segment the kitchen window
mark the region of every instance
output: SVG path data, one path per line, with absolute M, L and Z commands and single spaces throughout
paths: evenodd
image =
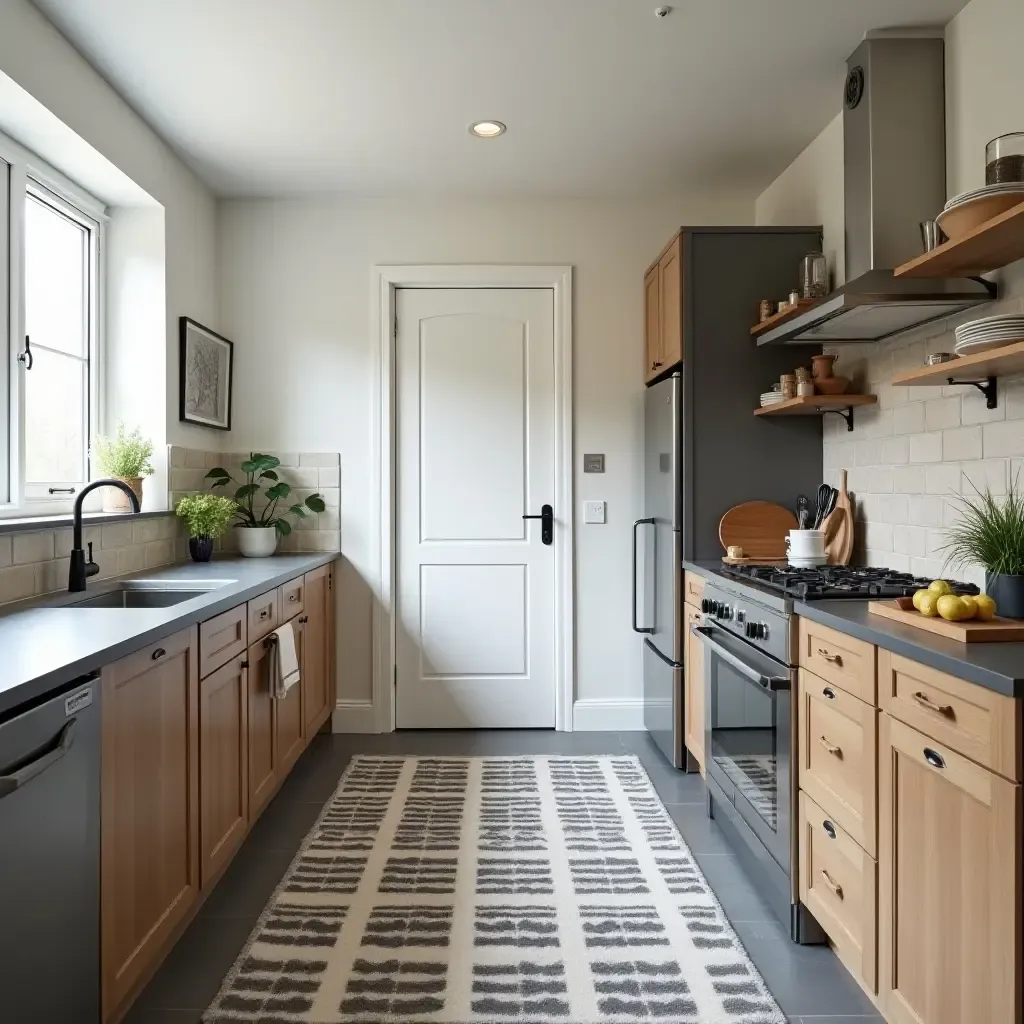
M 98 417 L 102 206 L 8 140 L 0 139 L 0 236 L 8 242 L 0 256 L 0 322 L 8 324 L 8 353 L 0 383 L 0 515 L 29 515 L 62 512 L 89 477 L 89 445 Z

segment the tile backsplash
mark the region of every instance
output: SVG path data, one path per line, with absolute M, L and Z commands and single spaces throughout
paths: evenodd
M 1024 263 L 1013 266 L 1003 277 L 1000 299 L 969 314 L 937 322 L 895 339 L 873 344 L 835 346 L 828 350 L 839 353 L 835 374 L 854 378 L 853 390 L 877 394 L 878 406 L 857 408 L 852 433 L 838 416 L 824 417 L 824 462 L 827 482 L 837 485 L 841 468 L 848 469 L 848 487 L 855 497 L 857 525 L 854 561 L 932 576 L 943 574 L 945 530 L 958 520 L 954 495 L 973 494 L 972 485 L 1000 494 L 1018 473 L 1024 486 L 1024 377 L 998 379 L 998 408 L 987 410 L 985 397 L 971 386 L 901 387 L 890 384 L 894 374 L 923 365 L 927 354 L 953 350 L 955 327 L 971 319 L 1024 310 Z M 982 568 L 955 574 L 981 585 L 985 582 Z

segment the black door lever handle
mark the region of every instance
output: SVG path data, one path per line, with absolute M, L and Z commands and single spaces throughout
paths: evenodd
M 553 542 L 553 506 L 549 504 L 543 504 L 539 515 L 522 515 L 523 520 L 537 519 L 541 519 L 541 540 L 544 545 L 551 545 Z

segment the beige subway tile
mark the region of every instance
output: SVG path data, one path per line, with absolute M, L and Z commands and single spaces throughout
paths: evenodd
M 73 532 L 71 528 L 62 528 L 54 531 L 54 543 L 55 555 L 57 558 L 69 556 L 73 541 Z
M 299 458 L 299 465 L 305 467 L 321 467 L 325 468 L 336 467 L 340 465 L 340 453 L 300 453 Z
M 930 431 L 957 427 L 961 425 L 961 398 L 957 397 L 940 398 L 925 402 L 925 428 Z
M 0 536 L 0 567 L 6 567 L 12 565 L 12 537 L 9 535 L 5 536 Z
M 182 490 L 186 491 L 190 490 L 199 491 L 205 489 L 205 470 L 193 468 L 175 468 L 170 471 L 170 486 L 172 490 L 177 491 Z
M 182 520 L 175 516 L 168 516 L 159 518 L 153 521 L 157 524 L 156 539 L 166 540 L 176 538 L 179 534 L 184 532 L 184 524 Z
M 319 492 L 325 503 L 328 508 L 339 508 L 340 492 L 338 488 L 322 488 Z
M 13 556 L 12 560 L 14 565 L 20 565 L 50 560 L 55 557 L 54 538 L 53 529 L 44 531 L 14 534 L 12 540 Z
M 1019 421 L 1008 420 L 1003 422 L 990 423 L 983 426 L 983 449 L 985 458 L 1017 456 L 1024 455 L 1024 428 Z
M 172 445 L 168 447 L 168 464 L 170 468 L 184 467 L 186 464 L 186 449 L 180 446 Z
M 110 524 L 102 526 L 102 549 L 107 550 L 129 546 L 133 541 L 133 528 L 134 524 L 129 521 L 120 523 Z
M 910 463 L 937 463 L 942 461 L 942 434 L 938 432 L 909 435 L 908 459 Z
M 270 451 L 265 453 L 271 455 L 279 459 L 281 468 L 293 468 L 301 465 L 299 452 L 292 452 Z
M 340 515 L 337 509 L 329 509 L 318 515 L 317 529 L 321 531 L 340 531 Z
M 922 432 L 925 426 L 925 419 L 924 402 L 913 402 L 893 409 L 893 434 L 914 434 Z
M 133 544 L 138 545 L 147 543 L 155 540 L 160 539 L 160 520 L 156 519 L 147 519 L 132 524 L 132 538 Z
M 280 473 L 281 478 L 295 488 L 311 488 L 315 490 L 319 484 L 319 470 L 314 467 L 293 467 L 282 469 Z
M 319 486 L 324 487 L 340 487 L 340 467 L 321 467 L 319 470 Z
M 36 566 L 32 564 L 26 564 L 0 569 L 0 604 L 21 600 L 33 596 L 36 592 Z
M 146 568 L 167 564 L 174 560 L 174 542 L 170 540 L 160 540 L 144 545 L 144 560 Z
M 118 576 L 139 571 L 146 567 L 145 556 L 145 546 L 140 543 L 116 551 L 116 569 Z
M 184 466 L 189 469 L 204 470 L 207 468 L 206 459 L 207 454 L 205 450 L 195 449 L 186 449 Z
M 34 566 L 36 574 L 35 585 L 36 594 L 47 594 L 68 589 L 70 558 L 59 558 L 51 561 L 38 563 Z
M 982 427 L 978 425 L 947 430 L 942 431 L 942 455 L 944 461 L 960 461 L 981 459 L 983 452 Z

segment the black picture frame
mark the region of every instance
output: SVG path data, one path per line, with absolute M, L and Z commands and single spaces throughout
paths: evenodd
M 179 421 L 219 430 L 231 430 L 233 386 L 234 348 L 233 342 L 188 316 L 179 316 Z M 193 408 L 190 412 L 189 379 L 189 346 L 194 340 L 189 334 L 194 334 L 223 347 L 226 354 L 226 395 L 220 395 L 221 380 L 218 381 L 217 409 L 223 406 L 225 415 L 219 418 L 199 415 Z

